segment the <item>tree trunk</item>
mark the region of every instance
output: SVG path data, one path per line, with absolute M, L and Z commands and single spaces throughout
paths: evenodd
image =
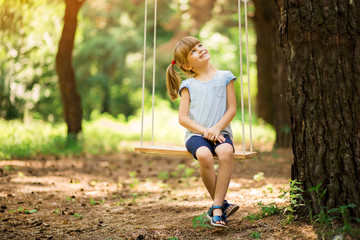
M 318 197 L 315 192 L 307 191 L 321 182 L 321 189 L 327 189 L 326 194 L 320 199 L 322 206 L 328 209 L 356 203 L 357 207 L 351 210 L 351 215 L 360 218 L 360 66 L 360 1 L 336 1 L 330 0 L 316 1 L 294 0 L 277 0 L 281 14 L 280 25 L 280 44 L 282 48 L 287 74 L 287 96 L 291 119 L 291 129 L 293 146 L 294 160 L 292 167 L 292 178 L 302 182 L 306 207 L 302 209 L 307 212 L 310 207 L 315 213 L 321 212 L 321 207 L 317 203 Z
M 72 65 L 72 53 L 74 45 L 74 42 L 77 25 L 77 15 L 84 1 L 72 0 L 65 0 L 66 8 L 65 7 L 64 25 L 56 57 L 56 70 L 59 78 L 59 82 L 62 99 L 64 118 L 68 128 L 68 135 L 77 135 L 82 129 L 81 120 L 82 122 L 82 112 L 81 101 L 76 88 L 75 75 Z
M 256 111 L 258 116 L 262 118 L 268 123 L 274 126 L 276 133 L 276 138 L 275 147 L 291 147 L 291 138 L 289 128 L 289 114 L 285 96 L 285 85 L 280 46 L 278 46 L 278 36 L 276 33 L 278 29 L 278 25 L 275 2 L 271 1 L 253 0 L 255 7 L 255 28 L 257 36 L 257 42 L 256 46 L 258 79 L 258 92 L 256 98 Z
M 257 65 L 258 87 L 258 92 L 256 98 L 256 110 L 257 116 L 263 118 L 268 123 L 273 125 L 275 112 L 272 96 L 272 87 L 275 80 L 272 75 L 273 65 L 274 65 L 272 53 L 274 44 L 274 36 L 272 20 L 275 23 L 275 9 L 272 8 L 274 4 L 272 1 L 254 0 L 255 12 L 254 22 L 257 40 L 256 47 L 257 60 L 256 65 Z

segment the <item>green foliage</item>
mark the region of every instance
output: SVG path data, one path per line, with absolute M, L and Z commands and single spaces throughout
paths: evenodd
M 17 208 L 19 209 L 14 210 L 10 210 L 9 213 L 23 212 L 23 208 L 21 207 Z
M 192 220 L 193 224 L 193 228 L 195 228 L 199 226 L 200 226 L 203 231 L 205 229 L 208 228 L 212 229 L 212 226 L 209 224 L 208 223 L 209 219 L 207 218 L 206 213 L 204 213 L 198 216 L 194 216 Z
M 176 169 L 176 170 L 171 173 L 172 176 L 174 177 L 178 177 L 187 178 L 192 177 L 194 172 L 195 172 L 195 169 L 186 167 L 186 165 L 184 164 L 179 164 Z
M 83 121 L 83 130 L 77 139 L 66 137 L 66 124 L 53 124 L 46 121 L 35 120 L 24 122 L 17 120 L 6 121 L 0 119 L 0 153 L 0 159 L 29 158 L 41 155 L 66 156 L 77 156 L 84 153 L 93 154 L 105 154 L 118 152 L 122 150 L 131 150 L 129 141 L 138 141 L 140 138 L 141 117 L 140 112 L 136 115 L 131 117 L 126 121 L 124 116 L 120 115 L 116 118 L 108 114 L 104 114 L 94 111 L 91 116 L 91 121 Z M 170 104 L 162 99 L 157 102 L 161 107 L 156 111 L 154 141 L 160 143 L 165 143 L 168 145 L 183 145 L 184 128 L 177 124 L 177 111 L 171 109 Z M 146 109 L 144 119 L 144 142 L 151 141 L 151 111 Z M 253 125 L 253 139 L 257 138 L 259 133 L 262 137 L 274 135 L 274 131 L 269 129 L 265 126 L 259 125 Z M 194 172 L 193 168 L 180 167 L 173 172 L 172 176 L 176 177 L 188 178 L 192 176 Z M 232 126 L 235 131 L 240 128 L 239 122 L 235 121 Z M 235 143 L 241 141 L 240 134 L 235 134 Z
M 140 182 L 138 178 L 137 177 L 137 172 L 135 171 L 132 171 L 128 172 L 128 173 L 132 181 L 133 182 L 128 185 L 132 188 L 136 188 Z
M 309 189 L 309 192 L 314 192 L 316 193 L 317 203 L 320 210 L 319 214 L 316 215 L 314 220 L 322 225 L 329 225 L 334 218 L 330 217 L 327 213 L 326 209 L 323 205 L 322 203 L 322 199 L 326 193 L 327 191 L 327 189 L 325 189 L 321 188 L 322 182 L 319 182 L 316 187 L 313 187 Z
M 64 6 L 55 1 L 49 1 L 31 0 L 27 1 L 17 0 L 11 1 L 0 1 L 0 8 L 2 19 L 0 38 L 4 44 L 1 44 L 0 51 L 0 117 L 7 119 L 24 118 L 41 116 L 44 119 L 52 121 L 62 118 L 62 112 L 56 76 L 55 77 L 54 63 L 57 45 L 57 41 L 61 33 L 61 23 Z
M 69 202 L 74 202 L 75 200 L 75 196 L 66 196 L 66 201 Z
M 253 222 L 260 219 L 274 215 L 276 215 L 280 213 L 280 209 L 278 208 L 277 204 L 273 202 L 267 205 L 264 205 L 261 200 L 258 204 L 257 202 L 258 207 L 260 211 L 259 213 L 251 214 L 247 213 L 249 214 L 245 217 L 244 218 L 249 220 L 252 222 Z
M 318 207 L 320 210 L 320 212 L 314 216 L 312 216 L 312 209 L 309 209 L 310 214 L 312 222 L 320 224 L 323 229 L 321 233 L 324 239 L 324 235 L 328 235 L 330 234 L 324 230 L 331 228 L 333 234 L 337 234 L 339 233 L 344 237 L 348 236 L 352 237 L 359 236 L 360 232 L 360 228 L 354 228 L 350 222 L 355 221 L 360 222 L 360 219 L 354 218 L 349 216 L 349 208 L 355 208 L 356 206 L 355 204 L 351 204 L 342 206 L 328 210 L 322 203 L 322 200 L 328 189 L 323 189 L 321 186 L 323 182 L 319 182 L 316 186 L 309 189 L 310 192 L 315 192 L 317 200 Z M 341 221 L 342 223 L 340 228 L 336 227 L 335 221 Z
M 90 198 L 90 204 L 93 205 L 99 205 L 104 203 L 105 201 L 104 200 L 96 201 L 94 199 Z
M 21 213 L 30 214 L 35 213 L 39 210 L 35 209 L 29 210 L 25 210 L 21 207 L 17 208 L 19 209 L 9 211 L 9 213 Z
M 289 200 L 290 204 L 287 206 L 283 208 L 283 214 L 286 216 L 285 223 L 289 224 L 290 223 L 294 220 L 295 216 L 295 212 L 299 207 L 304 205 L 303 203 L 304 201 L 302 196 L 302 192 L 305 192 L 301 189 L 300 185 L 303 183 L 296 181 L 298 180 L 290 180 L 290 187 L 289 191 L 281 190 L 282 194 L 278 197 L 282 198 L 286 198 Z
M 104 1 L 101 5 L 86 0 L 78 15 L 78 22 L 72 63 L 76 76 L 77 88 L 81 97 L 85 120 L 90 120 L 92 112 L 108 113 L 112 116 L 122 115 L 127 119 L 136 114 L 141 105 L 141 94 L 142 78 L 144 1 Z M 58 86 L 58 80 L 55 69 L 55 56 L 57 52 L 58 43 L 62 30 L 65 5 L 63 1 L 13 0 L 11 1 L 0 1 L 0 12 L 3 17 L 0 34 L 3 43 L 0 47 L 0 118 L 11 119 L 38 119 L 53 122 L 61 122 L 63 118 L 61 98 Z M 157 44 L 156 75 L 156 107 L 160 109 L 157 103 L 158 99 L 164 99 L 174 109 L 178 109 L 178 102 L 170 103 L 166 93 L 165 78 L 165 71 L 172 57 L 171 46 L 167 45 L 178 32 L 192 29 L 191 34 L 200 38 L 211 52 L 214 65 L 221 69 L 229 69 L 237 76 L 239 76 L 238 44 L 237 11 L 231 7 L 221 2 L 216 3 L 218 8 L 228 12 L 230 14 L 215 14 L 201 26 L 195 26 L 193 19 L 186 19 L 191 8 L 187 2 L 162 1 L 158 6 Z M 148 30 L 145 80 L 145 104 L 147 108 L 151 105 L 152 77 L 152 57 L 150 53 L 153 46 L 153 32 Z M 255 50 L 256 36 L 250 20 L 249 33 L 251 99 L 256 96 L 256 81 Z M 246 54 L 243 50 L 244 88 L 247 88 Z M 148 29 L 153 29 L 153 22 L 149 20 Z M 236 89 L 240 89 L 240 81 L 235 81 Z M 245 103 L 249 97 L 244 90 Z M 186 5 L 188 10 L 180 9 Z M 149 13 L 153 11 L 151 3 Z M 240 92 L 236 91 L 239 100 Z M 180 25 L 172 24 L 179 21 Z
M 84 217 L 80 214 L 76 213 L 75 212 L 73 216 L 76 218 L 81 219 Z
M 159 171 L 158 177 L 159 179 L 164 180 L 169 179 L 169 175 L 168 171 L 161 171 L 160 173 Z
M 24 213 L 29 214 L 35 213 L 39 210 L 35 209 L 31 209 L 33 210 L 25 210 Z
M 260 239 L 261 238 L 261 234 L 260 233 L 256 231 L 252 231 L 250 234 L 250 238 L 255 239 Z

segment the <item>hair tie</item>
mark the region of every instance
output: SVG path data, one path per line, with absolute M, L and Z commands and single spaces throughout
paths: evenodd
M 176 61 L 174 60 L 170 63 L 173 65 L 177 64 L 176 63 Z

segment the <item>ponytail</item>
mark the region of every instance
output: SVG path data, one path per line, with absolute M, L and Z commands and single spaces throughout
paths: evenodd
M 187 56 L 190 52 L 200 41 L 196 38 L 189 36 L 185 37 L 176 44 L 174 51 L 173 61 L 171 63 L 168 67 L 166 73 L 166 83 L 167 89 L 169 96 L 172 101 L 176 100 L 179 94 L 179 90 L 181 85 L 181 80 L 186 77 L 192 77 L 197 75 L 192 69 L 185 69 L 183 64 L 188 64 Z M 175 68 L 177 65 L 178 69 Z
M 166 85 L 169 96 L 172 101 L 174 101 L 177 99 L 179 90 L 181 83 L 181 79 L 178 73 L 175 69 L 175 64 L 170 64 L 167 69 L 166 74 Z

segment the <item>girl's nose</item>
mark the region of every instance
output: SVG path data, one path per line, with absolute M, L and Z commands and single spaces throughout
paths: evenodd
M 196 47 L 197 52 L 200 53 L 204 50 L 200 47 Z

